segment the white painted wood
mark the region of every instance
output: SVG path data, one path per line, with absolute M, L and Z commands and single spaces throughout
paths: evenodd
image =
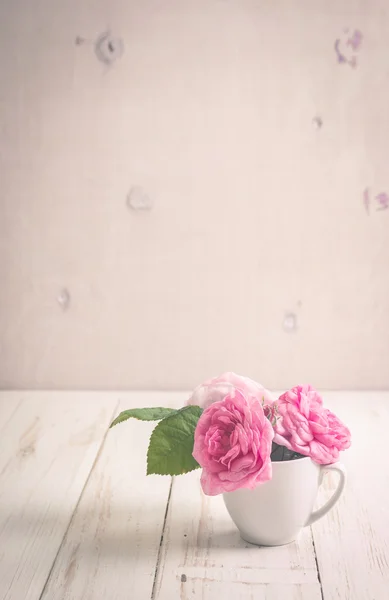
M 0 392 L 0 436 L 2 436 L 3 430 L 7 426 L 9 421 L 15 416 L 22 402 L 22 400 L 19 394 L 13 392 L 9 393 Z
M 228 598 L 298 600 L 321 600 L 310 529 L 306 529 L 298 543 L 276 548 L 260 548 L 247 544 L 241 539 L 224 506 L 222 497 L 208 497 L 202 494 L 199 483 L 199 471 L 181 477 L 174 479 L 169 510 L 164 534 L 160 566 L 156 586 L 155 600 L 169 600 L 173 598 L 185 598 L 200 597 L 205 600 L 214 600 L 219 597 Z
M 5 414 L 7 403 L 15 410 L 9 409 L 1 433 L 0 475 L 0 600 L 37 600 L 41 593 L 77 502 L 101 444 L 117 402 L 114 394 L 70 393 L 37 392 L 9 393 L 2 392 L 0 396 L 1 414 Z M 23 402 L 18 406 L 20 398 Z
M 167 502 L 171 481 L 170 477 L 146 476 L 146 458 L 149 436 L 155 424 L 130 420 L 110 430 L 98 461 L 93 471 L 59 554 L 42 600 L 148 600 L 151 595 Z M 187 394 L 142 394 L 123 395 L 119 411 L 133 406 L 181 406 L 187 398 Z
M 221 497 L 211 498 L 201 495 L 197 472 L 175 479 L 161 549 L 160 541 L 169 489 L 170 478 L 145 476 L 147 442 L 153 424 L 130 421 L 110 431 L 101 447 L 108 425 L 119 400 L 120 409 L 137 406 L 181 406 L 189 395 L 173 393 L 60 393 L 0 392 L 0 600 L 38 600 L 43 593 L 42 600 L 146 600 L 151 598 L 158 554 L 160 559 L 153 600 L 189 599 L 218 600 L 219 595 L 232 600 L 322 600 L 311 531 L 305 530 L 298 543 L 279 548 L 256 548 L 243 542 L 228 515 Z M 324 600 L 389 600 L 389 481 L 386 425 L 389 419 L 389 393 L 341 393 L 324 393 L 326 403 L 352 428 L 353 446 L 342 457 L 349 474 L 345 495 L 331 512 L 313 526 L 314 539 Z M 335 486 L 335 476 L 327 476 L 318 502 L 324 502 Z
M 341 458 L 348 470 L 348 480 L 345 493 L 338 504 L 328 515 L 313 526 L 314 537 L 325 600 L 389 600 L 389 468 L 388 453 L 389 393 L 368 392 L 348 393 L 342 392 L 325 394 L 326 404 L 348 424 L 352 433 L 352 446 Z M 322 503 L 332 493 L 336 483 L 336 476 L 326 476 L 320 500 Z

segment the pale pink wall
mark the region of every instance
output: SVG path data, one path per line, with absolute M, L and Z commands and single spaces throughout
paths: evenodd
M 86 1 L 6 0 L 0 6 L 1 89 L 0 94 L 0 386 L 42 388 L 190 388 L 206 377 L 231 369 L 258 379 L 268 387 L 281 389 L 306 380 L 321 388 L 387 388 L 389 384 L 389 212 L 374 197 L 389 190 L 388 150 L 389 62 L 389 5 L 386 0 L 273 0 L 102 0 L 92 3 Z M 107 29 L 123 43 L 123 53 L 109 67 L 98 60 L 94 49 L 95 39 Z M 140 186 L 151 199 L 152 209 L 136 212 L 125 205 L 131 187 Z M 357 66 L 338 61 L 334 46 L 338 38 L 349 63 L 355 54 Z M 356 52 L 346 41 L 357 28 L 364 37 Z M 292 312 L 297 320 L 297 331 L 285 331 L 284 318 Z M 64 287 L 70 292 L 70 305 L 65 309 L 56 299 Z M 370 188 L 370 215 L 363 204 L 364 188 Z M 315 126 L 314 117 L 321 117 L 322 127 Z

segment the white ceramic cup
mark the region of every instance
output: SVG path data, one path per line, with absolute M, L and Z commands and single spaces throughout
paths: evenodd
M 294 541 L 303 527 L 310 525 L 322 517 L 333 507 L 340 497 L 344 489 L 346 481 L 346 469 L 341 463 L 320 466 L 308 457 L 288 461 L 272 462 L 273 473 L 272 479 L 266 483 L 260 484 L 253 490 L 241 489 L 223 494 L 225 505 L 232 519 L 239 530 L 242 538 L 252 544 L 268 546 L 276 546 L 286 544 Z M 336 471 L 340 476 L 337 488 L 333 495 L 320 509 L 313 511 L 318 492 L 323 476 L 328 471 Z

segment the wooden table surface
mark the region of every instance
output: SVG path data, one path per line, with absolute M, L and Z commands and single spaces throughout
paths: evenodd
M 277 548 L 259 548 L 243 542 L 228 515 L 220 497 L 206 497 L 200 492 L 198 471 L 178 478 L 145 475 L 148 435 L 155 424 L 132 420 L 108 431 L 108 425 L 121 409 L 138 406 L 180 406 L 189 395 L 176 393 L 0 392 L 0 600 L 171 600 L 178 599 L 225 600 L 389 600 L 389 392 L 333 392 L 324 394 L 325 402 L 351 427 L 354 445 L 342 457 L 349 474 L 347 489 L 337 506 L 312 528 L 306 528 L 297 543 Z M 321 503 L 335 487 L 336 475 L 327 475 L 320 494 Z

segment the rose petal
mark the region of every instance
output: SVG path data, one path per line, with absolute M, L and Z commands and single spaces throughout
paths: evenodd
M 261 402 L 251 397 L 247 398 L 240 390 L 236 389 L 234 394 L 227 394 L 223 400 L 213 403 L 204 410 L 198 422 L 195 432 L 195 438 L 193 456 L 203 468 L 201 483 L 204 493 L 208 495 L 214 495 L 227 491 L 232 491 L 241 487 L 252 488 L 270 478 L 272 470 L 270 456 L 274 431 L 269 420 L 265 416 Z
M 337 461 L 339 457 L 339 451 L 347 449 L 350 445 L 351 441 L 350 431 L 332 412 L 324 408 L 322 398 L 309 384 L 305 386 L 297 386 L 282 395 L 277 402 L 278 412 L 279 417 L 275 426 L 274 442 L 296 452 L 310 457 L 319 464 L 329 464 Z

